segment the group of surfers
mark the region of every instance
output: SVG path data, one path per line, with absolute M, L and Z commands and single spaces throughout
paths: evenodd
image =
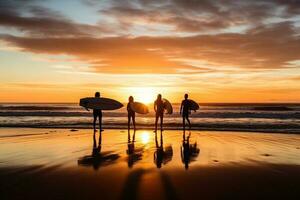
M 155 131 L 153 132 L 157 132 L 158 119 L 159 120 L 160 118 L 160 130 L 163 131 L 163 120 L 165 108 L 164 103 L 162 99 L 162 95 L 158 93 L 157 98 L 154 102 L 155 120 Z M 184 100 L 182 100 L 180 108 L 180 115 L 182 116 L 183 124 L 183 129 L 185 130 L 186 123 L 184 122 L 188 121 L 189 129 L 191 129 L 191 124 L 189 118 L 190 110 L 190 102 L 188 99 L 188 94 L 184 94 Z M 130 104 L 134 102 L 134 100 L 133 96 L 130 96 L 128 100 L 127 108 L 128 116 L 128 130 L 130 130 L 130 125 L 132 120 L 133 127 L 136 131 L 135 112 L 131 107 Z M 97 118 L 99 121 L 99 130 L 103 132 L 102 125 L 102 110 L 98 109 L 93 109 L 93 114 L 94 118 L 93 125 L 94 131 L 96 130 L 96 126 Z M 96 98 L 100 98 L 100 92 L 96 92 L 95 95 Z

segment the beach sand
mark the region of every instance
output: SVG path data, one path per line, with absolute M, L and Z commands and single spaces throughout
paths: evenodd
M 135 134 L 134 142 L 132 142 L 133 132 L 131 132 L 129 142 L 127 130 L 105 130 L 102 134 L 101 146 L 94 145 L 93 134 L 92 130 L 43 129 L 0 128 L 0 199 L 161 199 L 220 199 L 224 198 L 255 199 L 268 199 L 272 198 L 289 199 L 300 199 L 300 136 L 293 134 L 278 134 L 233 132 L 199 131 L 186 132 L 184 141 L 182 131 L 167 130 L 156 135 L 150 130 L 138 130 Z M 98 143 L 98 132 L 94 141 Z

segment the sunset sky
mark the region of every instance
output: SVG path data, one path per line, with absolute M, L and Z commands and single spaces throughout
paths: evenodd
M 40 1 L 36 0 L 12 1 L 0 0 L 0 102 L 78 102 L 78 99 L 87 96 L 93 96 L 95 91 L 100 91 L 102 96 L 114 98 L 124 102 L 131 94 L 141 101 L 152 101 L 158 92 L 173 102 L 179 102 L 185 93 L 189 93 L 191 98 L 200 102 L 300 102 L 300 0 L 222 0 L 218 1 L 198 0 L 168 0 L 162 1 L 140 0 L 98 0 L 58 0 Z

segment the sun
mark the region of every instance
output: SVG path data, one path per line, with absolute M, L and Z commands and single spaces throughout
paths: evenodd
M 156 95 L 155 89 L 151 87 L 129 87 L 131 88 L 127 88 L 128 92 L 133 96 L 135 101 L 141 102 L 147 104 L 153 103 L 155 99 Z

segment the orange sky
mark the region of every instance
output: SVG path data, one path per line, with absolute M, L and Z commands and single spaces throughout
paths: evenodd
M 256 1 L 217 1 L 193 1 L 173 0 L 163 3 L 159 1 L 144 1 L 136 0 L 125 3 L 120 0 L 101 2 L 87 0 L 77 1 L 58 1 L 54 0 L 45 2 L 31 1 L 21 2 L 12 0 L 0 2 L 0 102 L 78 102 L 79 97 L 92 96 L 95 91 L 100 91 L 103 96 L 114 98 L 124 102 L 131 94 L 138 100 L 148 102 L 153 100 L 158 93 L 174 102 L 180 102 L 184 93 L 189 93 L 190 97 L 200 102 L 300 102 L 300 5 L 292 1 L 272 1 L 268 0 Z

